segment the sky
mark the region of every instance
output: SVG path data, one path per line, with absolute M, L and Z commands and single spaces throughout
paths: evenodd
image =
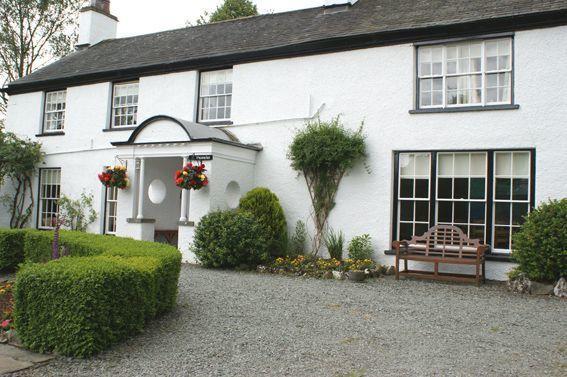
M 223 0 L 111 0 L 111 13 L 119 18 L 118 31 L 118 37 L 124 37 L 178 28 L 186 26 L 187 21 L 195 22 L 204 10 L 213 11 Z M 326 0 L 254 0 L 260 13 L 277 12 L 321 6 Z

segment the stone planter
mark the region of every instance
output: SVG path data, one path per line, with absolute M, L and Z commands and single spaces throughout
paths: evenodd
M 355 270 L 347 272 L 348 279 L 351 281 L 356 282 L 363 282 L 366 278 L 367 276 L 365 272 L 360 270 Z
M 334 270 L 333 272 L 332 270 L 333 277 L 338 280 L 344 280 L 345 278 L 345 273 L 344 271 L 340 271 Z

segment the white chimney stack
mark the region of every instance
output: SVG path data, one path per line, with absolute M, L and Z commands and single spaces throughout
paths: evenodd
M 79 27 L 79 38 L 77 48 L 85 48 L 93 45 L 103 40 L 116 38 L 118 19 L 110 13 L 110 0 L 90 0 L 90 4 L 80 10 Z

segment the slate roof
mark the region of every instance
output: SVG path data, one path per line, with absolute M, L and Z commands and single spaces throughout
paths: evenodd
M 105 40 L 87 49 L 72 53 L 56 62 L 10 84 L 7 92 L 20 92 L 43 86 L 79 83 L 113 80 L 123 77 L 187 69 L 199 69 L 256 60 L 376 45 L 398 36 L 399 40 L 418 40 L 427 36 L 424 30 L 438 30 L 438 34 L 462 32 L 475 33 L 482 31 L 545 26 L 546 21 L 567 25 L 567 0 L 360 0 L 345 11 L 333 13 L 325 12 L 323 7 L 264 15 L 126 38 Z M 462 25 L 461 29 L 442 29 L 451 25 Z

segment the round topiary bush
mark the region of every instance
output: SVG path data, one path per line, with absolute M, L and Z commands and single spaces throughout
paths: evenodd
M 266 233 L 263 228 L 251 213 L 243 211 L 216 211 L 208 214 L 201 219 L 195 230 L 194 241 L 191 248 L 204 267 L 215 268 L 230 268 L 245 265 L 251 267 L 267 262 L 269 258 Z
M 268 251 L 272 257 L 277 257 L 285 255 L 287 247 L 287 224 L 283 209 L 280 204 L 278 197 L 267 188 L 259 187 L 250 191 L 241 198 L 239 205 L 240 209 L 251 213 L 265 229 L 268 239 Z
M 542 204 L 528 215 L 520 230 L 513 238 L 513 248 L 512 257 L 519 264 L 518 270 L 526 274 L 530 280 L 554 282 L 563 276 L 567 276 L 567 198 L 559 200 L 552 200 Z

